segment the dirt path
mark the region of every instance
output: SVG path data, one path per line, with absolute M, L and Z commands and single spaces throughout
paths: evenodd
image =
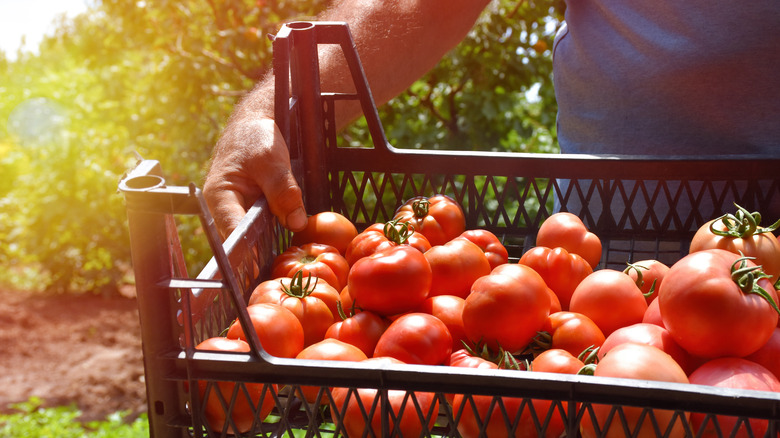
M 10 403 L 28 400 L 32 396 L 40 397 L 46 406 L 75 404 L 82 412 L 84 421 L 103 420 L 110 412 L 129 411 L 133 417 L 146 410 L 139 322 L 135 300 L 121 297 L 107 298 L 90 294 L 54 296 L 44 296 L 0 290 L 0 398 L 0 411 L 7 412 Z

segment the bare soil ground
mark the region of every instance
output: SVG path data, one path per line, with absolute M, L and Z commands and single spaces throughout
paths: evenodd
M 108 414 L 119 411 L 128 411 L 131 419 L 146 410 L 139 321 L 135 299 L 120 296 L 106 297 L 93 294 L 46 295 L 4 290 L 0 290 L 0 389 L 0 412 L 11 412 L 9 404 L 27 400 L 34 395 L 41 398 L 46 406 L 76 405 L 82 413 L 82 421 L 103 420 Z

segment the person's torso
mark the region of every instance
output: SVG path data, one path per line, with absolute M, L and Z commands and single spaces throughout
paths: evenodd
M 559 108 L 558 133 L 562 153 L 710 155 L 737 153 L 780 155 L 780 0 L 753 0 L 745 2 L 715 0 L 568 0 L 566 14 L 566 28 L 557 36 L 554 51 L 554 81 Z

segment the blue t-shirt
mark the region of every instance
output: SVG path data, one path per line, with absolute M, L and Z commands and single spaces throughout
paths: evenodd
M 566 27 L 559 32 L 554 49 L 554 84 L 559 107 L 558 134 L 561 149 L 563 153 L 688 155 L 741 153 L 780 156 L 780 0 L 567 0 Z

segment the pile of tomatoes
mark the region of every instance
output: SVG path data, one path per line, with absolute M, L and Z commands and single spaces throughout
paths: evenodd
M 704 224 L 693 238 L 690 254 L 669 267 L 656 260 L 632 261 L 625 270 L 597 269 L 602 255 L 602 242 L 572 213 L 555 213 L 541 224 L 535 246 L 513 263 L 499 238 L 488 230 L 467 229 L 462 207 L 445 195 L 410 199 L 386 224 L 374 224 L 360 232 L 346 217 L 329 211 L 312 216 L 306 229 L 293 235 L 292 245 L 274 260 L 271 279 L 256 286 L 246 307 L 263 348 L 271 355 L 290 358 L 384 362 L 482 368 L 512 368 L 520 371 L 583 374 L 772 391 L 780 391 L 780 335 L 776 288 L 780 274 L 780 242 L 773 232 L 780 223 L 762 229 L 759 215 L 742 209 Z M 350 434 L 360 436 L 366 425 L 355 400 L 360 397 L 369 407 L 376 390 L 333 389 L 332 417 Z M 488 419 L 489 396 L 469 398 L 475 409 L 464 409 L 457 428 L 462 436 L 477 436 L 482 423 L 487 421 L 487 436 L 505 436 L 505 421 L 497 408 Z M 219 350 L 249 351 L 242 327 L 234 321 L 224 338 L 207 339 L 199 348 Z M 669 436 L 684 436 L 684 424 L 671 412 L 657 411 L 654 418 L 662 431 L 673 422 Z M 426 426 L 413 414 L 408 422 L 397 423 L 404 436 L 417 436 Z M 713 428 L 713 420 L 694 413 L 689 419 L 694 430 Z M 548 425 L 547 436 L 560 436 L 565 426 L 558 412 Z M 329 401 L 314 388 L 303 388 L 299 395 L 311 403 Z M 418 393 L 417 400 L 424 413 L 438 402 L 432 394 Z M 740 425 L 761 437 L 768 426 L 763 419 Z M 504 406 L 510 418 L 521 408 L 522 399 L 505 398 Z M 585 438 L 594 434 L 592 419 L 585 415 L 580 430 Z M 594 414 L 600 426 L 612 407 L 595 405 Z M 447 395 L 447 400 L 459 413 L 464 395 Z M 624 409 L 629 424 L 639 422 L 641 410 Z M 731 430 L 736 419 L 717 417 L 723 431 Z M 397 399 L 390 395 L 390 406 L 400 415 L 403 392 Z M 216 408 L 210 420 L 221 428 L 225 421 Z M 533 400 L 544 413 L 550 401 Z M 612 421 L 617 433 L 623 431 L 619 421 Z M 371 428 L 380 429 L 378 413 Z

